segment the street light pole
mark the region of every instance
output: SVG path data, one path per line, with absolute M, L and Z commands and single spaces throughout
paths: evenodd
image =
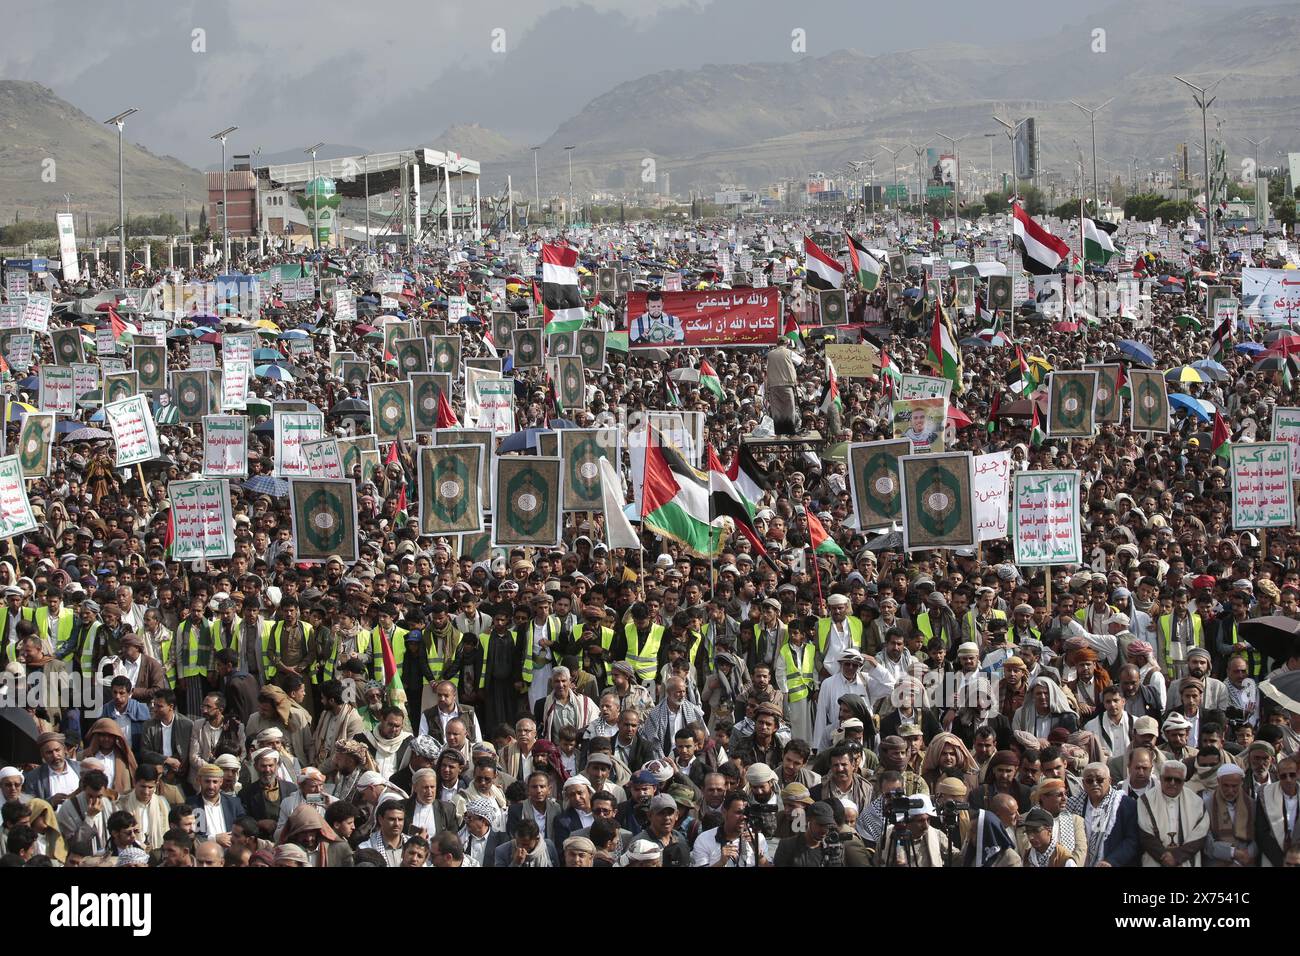
M 237 130 L 238 126 L 232 126 L 212 135 L 211 139 L 220 140 L 222 153 L 222 202 L 223 266 L 229 270 L 230 252 L 228 225 L 227 184 L 226 148 L 227 138 L 229 134 Z
M 1254 174 L 1253 181 L 1257 182 L 1259 175 L 1259 150 L 1262 145 L 1268 141 L 1271 137 L 1267 136 L 1259 140 L 1255 140 L 1248 137 L 1242 137 L 1245 141 L 1254 147 Z M 1257 207 L 1256 212 L 1257 223 L 1259 221 L 1260 211 Z M 1258 187 L 1256 187 L 1256 199 L 1258 199 Z
M 870 212 L 871 216 L 874 217 L 875 210 L 874 193 L 875 161 L 879 154 L 877 151 L 866 159 L 869 172 L 869 187 L 871 191 Z
M 921 161 L 930 141 L 927 142 L 918 146 L 908 142 L 908 146 L 915 152 L 917 158 L 918 178 L 918 203 L 919 207 L 918 220 L 924 220 L 926 205 L 925 173 L 927 165 Z
M 564 148 L 568 156 L 568 175 L 569 179 L 568 188 L 568 197 L 566 205 L 566 214 L 565 221 L 566 229 L 570 225 L 572 218 L 573 192 L 572 152 L 576 147 L 573 145 L 566 145 Z
M 139 111 L 135 108 L 130 108 L 104 121 L 105 125 L 115 125 L 118 132 L 119 186 L 119 277 L 122 287 L 126 287 L 126 230 L 124 196 L 123 133 L 125 119 Z
M 1115 99 L 1112 97 L 1097 107 L 1091 109 L 1075 101 L 1069 101 L 1087 115 L 1090 122 L 1094 203 L 1093 215 L 1100 215 L 1098 176 L 1097 175 L 1097 162 L 1095 124 L 1096 114 L 1106 108 Z
M 316 158 L 318 149 L 325 144 L 320 142 L 303 151 L 311 155 L 311 178 L 309 186 L 312 190 L 313 212 L 311 230 L 314 250 L 319 250 L 320 246 L 318 218 L 318 191 L 316 183 Z M 318 268 L 317 272 L 319 277 L 320 270 Z
M 1015 137 L 1019 129 L 1027 120 L 1022 120 L 1014 124 L 995 115 L 993 117 L 1004 129 L 1009 141 L 1011 149 L 1011 163 L 1009 185 L 1009 196 L 1013 199 L 1018 193 L 1018 178 L 1016 172 Z
M 1207 243 L 1212 262 L 1217 256 L 1214 233 L 1210 172 L 1210 155 L 1208 149 L 1208 127 L 1207 114 L 1209 108 L 1218 97 L 1208 97 L 1209 92 L 1222 81 L 1222 78 L 1210 87 L 1202 88 L 1177 75 L 1173 75 L 1174 79 L 1193 90 L 1193 100 L 1201 110 L 1203 133 L 1204 166 L 1206 199 L 1206 221 Z
M 958 207 L 961 185 L 959 150 L 957 144 L 966 137 L 952 137 L 937 131 L 939 137 L 949 142 L 953 150 L 955 167 L 955 179 L 953 209 L 953 222 L 954 236 L 956 236 L 959 226 Z
M 533 153 L 534 163 L 535 195 L 537 214 L 540 220 L 541 216 L 541 207 L 538 168 L 538 153 L 540 146 L 531 147 Z
M 887 146 L 882 146 L 881 149 L 885 152 L 889 153 L 893 162 L 894 180 L 894 194 L 893 198 L 894 202 L 896 231 L 901 233 L 901 227 L 898 195 L 899 189 L 897 157 L 898 153 L 902 151 L 902 147 L 896 149 L 892 149 Z

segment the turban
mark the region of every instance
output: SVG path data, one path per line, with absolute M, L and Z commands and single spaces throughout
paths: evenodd
M 1276 756 L 1276 751 L 1272 744 L 1266 741 L 1258 740 L 1253 742 L 1247 747 L 1246 752 L 1248 755 L 1253 752 L 1264 752 L 1271 758 Z
M 935 793 L 957 797 L 964 797 L 967 793 L 967 788 L 963 781 L 958 778 L 952 777 L 944 777 L 937 785 L 935 789 Z
M 283 733 L 278 727 L 267 727 L 261 731 L 256 735 L 255 742 L 260 743 L 265 743 L 271 741 L 283 740 Z
M 1149 658 L 1153 653 L 1152 645 L 1146 641 L 1142 640 L 1136 640 L 1128 643 L 1128 651 L 1129 655 L 1141 655 Z
M 974 655 L 978 656 L 979 652 L 979 645 L 973 642 L 964 642 L 959 645 L 957 649 L 957 655 Z
M 286 862 L 295 862 L 305 866 L 309 863 L 305 850 L 295 844 L 284 844 L 275 848 L 274 853 L 274 859 L 275 863 Z
M 1193 677 L 1186 677 L 1181 680 L 1179 686 L 1180 694 L 1188 688 L 1194 688 L 1204 692 L 1204 684 L 1200 679 Z
M 315 780 L 321 783 L 325 782 L 325 776 L 318 768 L 308 766 L 302 769 L 299 773 L 297 778 L 299 783 L 309 779 Z
M 759 762 L 751 765 L 745 772 L 746 781 L 750 786 L 761 785 L 773 781 L 777 779 L 777 775 L 767 764 Z
M 229 769 L 238 770 L 241 764 L 238 758 L 230 754 L 223 754 L 215 759 L 214 765 L 223 770 Z
M 23 776 L 22 772 L 15 767 L 11 766 L 8 766 L 0 769 L 0 779 L 5 779 L 11 777 L 21 777 Z
M 198 775 L 199 779 L 205 779 L 212 778 L 220 780 L 224 778 L 224 772 L 221 767 L 215 764 L 207 764 L 198 771 Z
M 1091 647 L 1083 647 L 1071 651 L 1067 656 L 1067 662 L 1074 667 L 1083 662 L 1096 662 L 1098 659 L 1098 654 Z
M 1226 762 L 1221 764 L 1216 772 L 1216 778 L 1219 779 L 1232 776 L 1244 777 L 1244 770 L 1234 763 Z
M 270 756 L 278 763 L 280 759 L 280 754 L 275 748 L 269 747 L 264 747 L 254 752 L 251 760 L 255 763 L 265 756 Z
M 148 853 L 139 847 L 131 846 L 120 851 L 115 866 L 132 866 L 147 865 L 149 860 Z
M 57 742 L 62 744 L 66 744 L 66 737 L 60 733 L 50 731 L 41 734 L 37 737 L 36 742 L 38 749 L 42 747 L 49 742 Z
M 571 836 L 564 841 L 563 846 L 564 850 L 572 849 L 594 855 L 596 851 L 595 845 L 591 840 L 586 837 L 578 836 Z
M 566 791 L 571 788 L 580 786 L 585 788 L 590 791 L 593 789 L 589 780 L 583 774 L 576 774 L 566 780 L 563 787 Z
M 1183 715 L 1175 712 L 1168 715 L 1164 721 L 1162 727 L 1162 731 L 1167 733 L 1172 730 L 1191 730 L 1191 722 Z
M 989 761 L 989 767 L 994 767 L 1007 765 L 1009 766 L 1018 767 L 1020 762 L 1019 756 L 1013 750 L 998 750 Z
M 1004 669 L 1009 666 L 1025 669 L 1026 666 L 1022 658 L 1016 655 L 1013 655 L 1006 658 L 1004 662 Z
M 468 802 L 464 811 L 465 815 L 473 814 L 494 826 L 499 818 L 500 808 L 493 800 L 481 797 L 476 797 Z
M 1045 793 L 1058 790 L 1063 791 L 1067 790 L 1066 781 L 1054 778 L 1049 778 L 1041 781 L 1037 788 L 1037 792 L 1040 796 Z
M 439 745 L 435 739 L 428 735 L 420 735 L 411 740 L 410 747 L 412 754 L 428 760 L 432 760 L 436 758 L 440 749 Z
M 628 862 L 633 861 L 643 862 L 660 859 L 662 855 L 662 846 L 650 840 L 636 840 L 628 848 L 619 861 L 626 866 Z
M 1013 730 L 1013 739 L 1022 747 L 1028 749 L 1038 749 L 1041 745 L 1039 738 L 1035 735 L 1023 730 Z

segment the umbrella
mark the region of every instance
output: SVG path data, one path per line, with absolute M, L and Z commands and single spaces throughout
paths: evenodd
M 537 448 L 537 433 L 551 430 L 546 428 L 528 428 L 510 435 L 503 439 L 498 449 L 498 454 L 504 454 L 516 452 L 522 453 Z
M 1164 376 L 1168 382 L 1201 384 L 1210 380 L 1209 376 L 1193 366 L 1185 365 L 1167 371 Z
M 55 429 L 55 433 L 60 435 L 75 431 L 80 428 L 84 427 L 80 421 L 72 420 L 66 420 L 58 423 Z
M 866 546 L 867 550 L 875 552 L 886 551 L 901 550 L 903 545 L 902 536 L 901 532 L 897 531 L 891 531 L 877 538 Z
M 190 330 L 182 329 L 173 329 L 166 334 L 168 339 L 176 340 L 189 338 L 191 334 Z
M 8 406 L 7 421 L 11 422 L 24 420 L 27 413 L 38 411 L 35 407 L 26 403 L 15 401 L 11 401 Z
M 1170 393 L 1168 397 L 1169 403 L 1172 407 L 1180 408 L 1191 413 L 1204 422 L 1210 422 L 1215 410 L 1212 403 L 1181 393 Z
M 286 497 L 289 492 L 289 483 L 281 479 L 266 475 L 259 475 L 248 479 L 243 484 L 243 488 L 255 494 L 263 494 L 275 497 Z
M 248 416 L 259 415 L 271 415 L 271 403 L 261 398 L 249 398 L 246 403 L 245 411 Z
M 699 370 L 692 368 L 680 368 L 671 370 L 667 376 L 672 380 L 677 382 L 694 383 L 699 383 Z
M 1191 328 L 1196 331 L 1201 331 L 1202 327 L 1199 319 L 1189 314 L 1182 314 L 1175 316 L 1175 321 L 1178 326 L 1183 329 Z
M 1264 351 L 1265 347 L 1259 343 L 1251 342 L 1243 342 L 1234 346 L 1234 351 L 1241 354 L 1253 355 L 1258 353 Z
M 1120 340 L 1117 344 L 1118 351 L 1138 363 L 1149 367 L 1154 365 L 1154 355 L 1151 348 L 1134 340 Z
M 948 411 L 947 420 L 953 423 L 956 428 L 963 428 L 969 426 L 972 422 L 968 415 L 958 408 L 950 405 Z
M 39 376 L 34 375 L 25 379 L 18 383 L 18 387 L 22 389 L 29 390 L 39 388 L 40 384 L 40 380 Z
M 279 336 L 280 339 L 305 339 L 309 338 L 309 333 L 300 329 L 294 329 L 281 333 Z
M 285 369 L 277 365 L 269 364 L 255 367 L 255 374 L 260 377 L 277 381 L 294 381 L 293 375 Z
M 113 437 L 112 433 L 101 429 L 89 427 L 82 427 L 67 434 L 64 439 L 65 442 L 91 441 L 95 440 L 110 439 Z
M 820 456 L 823 460 L 830 461 L 847 462 L 847 454 L 848 442 L 840 442 L 828 447 Z
M 274 435 L 274 423 L 271 421 L 266 421 L 258 424 L 252 428 L 252 433 L 260 435 Z
M 1207 358 L 1190 363 L 1192 366 L 1203 371 L 1211 371 L 1227 375 L 1227 369 L 1217 361 Z
M 1295 330 L 1288 326 L 1285 326 L 1280 328 L 1271 330 L 1264 335 L 1264 342 L 1271 345 L 1282 339 L 1295 336 Z
M 258 348 L 253 351 L 252 356 L 255 362 L 272 362 L 285 361 L 285 356 L 275 349 L 265 348 Z
M 1268 349 L 1269 354 L 1287 355 L 1296 352 L 1300 352 L 1300 335 L 1290 334 L 1272 339 Z
M 9 765 L 38 764 L 41 760 L 36 740 L 40 733 L 32 716 L 26 709 L 14 706 L 0 707 L 0 755 Z
M 1259 691 L 1289 712 L 1294 713 L 1300 712 L 1300 671 L 1285 671 L 1276 677 L 1259 684 Z M 1293 650 L 1293 654 L 1300 652 L 1300 649 Z
M 368 415 L 370 414 L 370 409 L 368 403 L 360 399 L 353 398 L 349 398 L 339 401 L 330 411 L 330 415 L 344 415 L 362 413 Z
M 1256 371 L 1273 372 L 1282 370 L 1286 366 L 1287 358 L 1277 355 L 1268 357 L 1256 362 L 1252 368 Z
M 1245 621 L 1238 625 L 1238 636 L 1269 657 L 1281 662 L 1300 652 L 1300 621 L 1281 615 L 1270 615 Z

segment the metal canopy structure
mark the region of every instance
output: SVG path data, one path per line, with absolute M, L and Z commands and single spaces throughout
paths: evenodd
M 369 190 L 371 194 L 399 188 L 403 181 L 403 168 L 415 164 L 421 165 L 421 183 L 435 184 L 442 181 L 445 172 L 454 180 L 479 177 L 481 170 L 480 162 L 454 153 L 424 147 L 315 161 L 315 175 L 334 180 L 338 193 L 351 198 L 363 197 L 365 190 L 364 178 L 369 177 Z M 258 167 L 258 171 L 276 185 L 290 189 L 302 189 L 313 177 L 312 161 Z

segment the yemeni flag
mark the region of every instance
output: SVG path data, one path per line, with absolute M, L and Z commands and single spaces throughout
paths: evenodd
M 710 391 L 721 401 L 724 397 L 724 392 L 718 374 L 708 361 L 702 359 L 699 366 L 699 381 L 700 385 Z
M 719 530 L 711 527 L 709 478 L 689 465 L 676 447 L 655 442 L 646 449 L 641 516 L 643 526 L 663 537 L 679 542 L 695 555 L 703 557 L 715 556 L 720 551 L 721 537 Z
M 750 508 L 757 511 L 756 503 L 763 497 L 764 492 L 772 490 L 772 480 L 764 468 L 760 465 L 746 446 L 741 443 L 727 471 L 728 476 L 740 492 Z
M 720 518 L 730 518 L 736 531 L 748 538 L 759 555 L 767 555 L 766 548 L 755 532 L 752 523 L 757 508 L 744 497 L 723 468 L 711 444 L 707 450 L 707 462 L 709 474 L 710 513 L 714 521 Z
M 1012 204 L 1013 226 L 1014 239 L 1020 248 L 1025 269 L 1035 275 L 1051 275 L 1070 254 L 1069 246 L 1065 241 L 1053 235 L 1029 216 L 1018 201 Z
M 839 409 L 842 414 L 843 407 L 838 387 L 838 378 L 833 363 L 828 360 L 826 364 L 827 368 L 828 380 L 824 396 L 819 408 L 819 414 L 827 414 L 833 406 Z
M 805 236 L 804 245 L 806 261 L 806 282 L 810 288 L 822 291 L 842 289 L 844 282 L 844 267 L 837 261 L 815 244 L 809 237 Z
M 940 302 L 936 302 L 936 307 L 932 326 L 929 351 L 925 362 L 940 376 L 949 379 L 953 384 L 953 393 L 959 393 L 962 389 L 962 369 L 961 358 L 955 335 Z
M 1229 429 L 1221 415 L 1216 411 L 1214 416 L 1211 443 L 1213 447 L 1213 455 L 1227 460 L 1231 459 L 1230 452 L 1231 442 Z
M 546 321 L 544 331 L 547 335 L 557 332 L 576 331 L 582 327 L 585 317 L 581 288 L 576 270 L 578 254 L 576 249 L 565 245 L 544 244 L 542 251 L 542 304 Z
M 1046 437 L 1045 433 L 1041 425 L 1040 420 L 1038 406 L 1037 402 L 1031 400 L 1032 406 L 1032 417 L 1030 441 L 1031 446 L 1035 448 L 1040 447 L 1043 443 Z
M 1111 237 L 1118 229 L 1118 224 L 1084 217 L 1082 221 L 1083 227 L 1083 241 L 1084 257 L 1086 261 L 1106 265 L 1117 251 Z
M 846 235 L 848 239 L 850 259 L 853 272 L 861 288 L 866 291 L 875 291 L 883 272 L 883 265 L 872 256 L 868 250 L 850 233 L 846 231 Z
M 826 554 L 844 557 L 844 552 L 829 535 L 815 514 L 808 510 L 805 516 L 807 522 L 811 547 L 815 554 Z

